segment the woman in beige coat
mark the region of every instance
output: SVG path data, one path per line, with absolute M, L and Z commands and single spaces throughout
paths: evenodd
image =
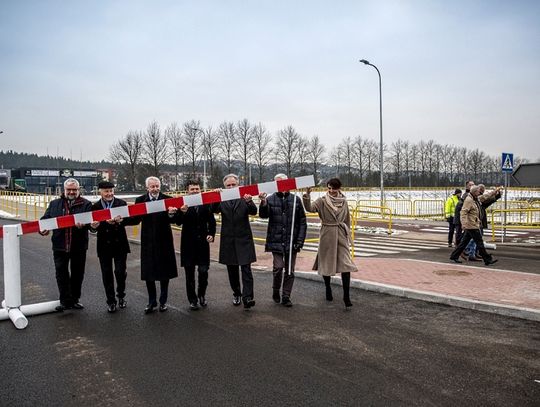
M 317 256 L 313 268 L 323 277 L 326 288 L 326 299 L 331 302 L 333 298 L 330 282 L 331 277 L 337 273 L 341 273 L 343 289 L 343 299 L 346 307 L 352 307 L 349 294 L 350 282 L 350 272 L 358 271 L 352 260 L 350 252 L 351 237 L 350 232 L 350 214 L 345 196 L 341 192 L 341 181 L 337 178 L 332 178 L 327 183 L 328 191 L 325 196 L 311 202 L 310 193 L 312 189 L 308 188 L 302 199 L 307 212 L 317 212 L 321 220 L 320 241 Z

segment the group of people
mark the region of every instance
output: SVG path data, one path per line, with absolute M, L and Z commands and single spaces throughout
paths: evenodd
M 449 259 L 457 263 L 462 263 L 460 257 L 465 260 L 472 261 L 484 261 L 484 265 L 490 265 L 495 263 L 499 260 L 493 258 L 486 250 L 483 240 L 483 231 L 487 226 L 487 220 L 486 209 L 501 197 L 501 187 L 497 187 L 493 191 L 487 192 L 484 184 L 477 185 L 472 181 L 467 181 L 466 186 L 466 190 L 463 195 L 461 189 L 456 189 L 453 195 L 448 198 L 445 204 L 445 212 L 446 218 L 449 224 L 448 243 L 449 248 L 453 246 L 453 236 L 455 230 L 455 247 Z
M 161 181 L 156 177 L 148 177 L 145 182 L 147 192 L 136 198 L 135 203 L 147 203 L 147 214 L 129 217 L 126 201 L 114 196 L 114 183 L 103 181 L 98 184 L 100 199 L 93 204 L 80 195 L 80 187 L 77 179 L 69 178 L 64 183 L 64 191 L 60 197 L 51 201 L 41 220 L 110 208 L 111 219 L 87 224 L 77 223 L 72 227 L 52 230 L 52 248 L 60 300 L 57 311 L 85 308 L 80 301 L 90 231 L 97 235 L 97 251 L 107 303 L 107 311 L 111 313 L 127 306 L 126 294 L 127 258 L 130 248 L 125 227 L 141 224 L 141 278 L 147 285 L 148 303 L 144 310 L 145 314 L 167 311 L 169 281 L 178 276 L 177 262 L 171 225 L 182 225 L 180 244 L 180 262 L 185 271 L 186 291 L 190 309 L 194 311 L 207 306 L 206 294 L 210 261 L 210 246 L 216 236 L 216 222 L 214 214 L 221 213 L 219 263 L 226 265 L 234 306 L 243 305 L 246 310 L 255 306 L 253 273 L 250 265 L 256 261 L 256 253 L 249 217 L 257 214 L 268 221 L 265 251 L 273 253 L 272 299 L 286 307 L 292 307 L 291 295 L 294 281 L 294 271 L 297 253 L 302 249 L 306 236 L 307 226 L 305 210 L 318 213 L 321 224 L 319 251 L 313 267 L 323 277 L 326 288 L 326 299 L 332 302 L 331 276 L 341 273 L 344 305 L 348 308 L 352 306 L 350 295 L 350 272 L 356 271 L 350 252 L 350 212 L 338 178 L 330 179 L 327 184 L 328 193 L 312 202 L 309 187 L 301 199 L 288 191 L 271 194 L 259 193 L 260 205 L 256 206 L 251 195 L 247 194 L 237 199 L 208 204 L 166 208 L 162 201 L 171 197 L 161 192 Z M 224 189 L 239 187 L 239 177 L 233 173 L 223 177 Z M 198 194 L 202 191 L 199 181 L 191 180 L 186 185 L 188 195 Z M 288 178 L 283 174 L 276 174 L 275 181 Z M 157 280 L 160 284 L 159 298 L 157 294 Z M 48 236 L 48 229 L 39 233 Z

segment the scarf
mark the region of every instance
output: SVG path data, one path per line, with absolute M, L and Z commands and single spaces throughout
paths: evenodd
M 346 198 L 340 191 L 338 196 L 336 197 L 331 196 L 328 192 L 327 192 L 324 199 L 325 199 L 326 204 L 336 212 L 339 212 L 341 209 L 346 203 Z

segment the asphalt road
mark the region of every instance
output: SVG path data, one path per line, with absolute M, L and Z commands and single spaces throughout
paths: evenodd
M 306 405 L 314 406 L 405 405 L 455 406 L 460 405 L 537 406 L 540 397 L 540 357 L 540 323 L 355 290 L 352 294 L 353 310 L 345 311 L 336 285 L 334 303 L 324 301 L 324 284 L 298 279 L 295 283 L 292 309 L 271 302 L 271 273 L 257 272 L 255 276 L 256 307 L 248 311 L 233 306 L 224 267 L 216 264 L 211 265 L 208 309 L 193 312 L 188 310 L 182 274 L 171 282 L 169 312 L 144 315 L 142 311 L 146 303 L 146 288 L 139 278 L 139 247 L 133 244 L 129 259 L 128 308 L 108 315 L 95 252 L 95 242 L 92 238 L 82 299 L 86 309 L 30 317 L 28 328 L 18 332 L 9 321 L 0 321 L 0 355 L 3 377 L 0 393 L 0 406 L 198 406 L 202 405 L 247 406 Z M 23 304 L 55 299 L 57 294 L 49 239 L 34 234 L 21 238 Z

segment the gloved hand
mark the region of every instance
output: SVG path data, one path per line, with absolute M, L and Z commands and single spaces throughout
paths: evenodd
M 453 217 L 447 217 L 446 220 L 448 223 L 452 223 L 453 221 Z
M 295 252 L 299 252 L 301 249 L 303 245 L 298 243 L 294 243 L 293 245 L 293 249 Z

